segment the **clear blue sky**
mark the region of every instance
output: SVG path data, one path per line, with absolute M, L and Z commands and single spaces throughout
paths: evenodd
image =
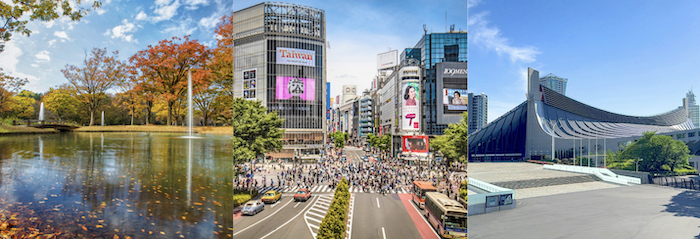
M 682 99 L 692 86 L 700 97 L 700 13 L 700 1 L 552 1 L 469 1 L 469 92 L 486 93 L 489 98 L 489 121 L 495 119 L 525 100 L 525 87 L 527 66 L 539 70 L 541 76 L 552 73 L 568 79 L 567 96 L 591 106 L 618 113 L 637 116 L 655 115 L 675 109 L 682 105 Z
M 426 0 L 388 1 L 339 1 L 317 0 L 300 0 L 296 1 L 281 1 L 314 7 L 325 11 L 326 15 L 327 40 L 331 48 L 327 50 L 327 70 L 328 82 L 331 82 L 331 96 L 340 95 L 342 85 L 357 85 L 359 91 L 370 88 L 373 78 L 376 74 L 376 64 L 377 54 L 390 50 L 403 49 L 415 46 L 423 34 L 423 23 L 434 32 L 445 32 L 445 16 L 447 11 L 447 25 L 455 24 L 455 30 L 465 30 L 467 26 L 467 0 L 430 1 Z M 239 10 L 263 2 L 258 0 L 234 0 L 234 10 Z
M 0 67 L 13 76 L 29 79 L 29 83 L 23 88 L 36 92 L 44 93 L 51 87 L 68 82 L 60 71 L 66 64 L 81 65 L 86 52 L 90 52 L 95 47 L 106 48 L 109 52 L 119 50 L 119 59 L 126 60 L 138 51 L 146 49 L 148 45 L 157 45 L 160 40 L 169 39 L 173 36 L 182 37 L 189 34 L 191 39 L 196 39 L 201 43 L 212 47 L 216 47 L 215 28 L 221 17 L 232 12 L 231 0 L 103 0 L 103 5 L 101 9 L 91 12 L 79 22 L 72 22 L 63 17 L 51 22 L 29 22 L 28 27 L 32 32 L 30 37 L 15 34 L 5 47 L 5 51 L 0 54 Z M 92 2 L 87 0 L 86 6 Z M 6 3 L 10 0 L 1 0 Z

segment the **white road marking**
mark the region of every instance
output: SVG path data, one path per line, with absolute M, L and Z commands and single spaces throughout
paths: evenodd
M 383 238 L 386 239 L 386 235 L 384 227 L 382 227 Z
M 418 209 L 412 201 L 411 199 L 407 199 L 407 200 L 413 207 L 420 216 L 421 214 L 421 217 L 424 221 L 431 229 L 431 230 L 435 235 L 438 239 L 439 238 L 441 237 L 435 232 L 433 228 L 423 215 L 422 215 Z
M 293 217 L 286 222 L 270 232 L 259 239 L 263 239 L 268 236 L 275 232 L 281 228 L 285 226 L 292 221 L 297 217 L 303 213 L 308 207 L 312 205 L 313 204 L 308 204 L 303 210 L 298 213 Z
M 276 211 L 264 218 L 258 221 L 239 231 L 233 234 L 234 237 L 238 234 L 246 230 L 271 217 L 277 213 L 283 208 L 287 205 L 292 202 L 291 199 L 290 201 L 285 204 L 285 205 L 281 207 Z
M 297 202 L 294 207 L 295 208 L 301 203 L 299 202 Z
M 380 208 L 380 206 L 378 198 L 376 198 L 378 208 Z

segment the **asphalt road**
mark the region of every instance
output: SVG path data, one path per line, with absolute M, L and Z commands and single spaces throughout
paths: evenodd
M 537 197 L 518 200 L 518 204 L 516 209 L 484 214 L 469 216 L 469 238 L 536 238 L 540 239 L 555 238 L 662 238 L 666 239 L 683 238 L 700 238 L 700 191 L 687 190 L 653 185 L 641 185 Z
M 345 149 L 347 157 L 350 163 L 357 163 L 361 162 L 360 156 L 365 155 L 365 152 L 360 148 L 350 146 L 346 146 Z
M 397 194 L 383 195 L 379 194 L 359 193 L 355 195 L 355 203 L 354 207 L 351 237 L 356 238 L 421 238 L 421 235 L 414 224 L 405 207 L 399 198 Z
M 289 196 L 271 205 L 267 204 L 262 212 L 252 216 L 244 216 L 233 221 L 233 238 L 312 238 L 311 234 L 304 220 L 303 214 L 315 201 L 318 197 L 311 199 L 306 202 L 293 202 L 293 197 Z

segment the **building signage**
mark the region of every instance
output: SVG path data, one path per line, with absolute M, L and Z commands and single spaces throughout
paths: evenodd
M 443 103 L 445 112 L 454 111 L 467 111 L 468 94 L 466 89 L 457 89 L 443 88 Z
M 243 97 L 246 99 L 251 100 L 255 100 L 256 98 L 257 72 L 257 68 L 253 68 L 255 69 L 251 69 L 245 70 L 243 72 Z
M 290 48 L 277 47 L 276 52 L 276 63 L 278 64 L 297 65 L 315 67 L 315 51 L 309 50 Z
M 276 99 L 281 100 L 297 100 L 314 101 L 315 99 L 316 88 L 315 79 L 295 77 L 277 76 L 276 81 Z
M 404 136 L 402 137 L 403 141 L 403 152 L 404 152 L 427 153 L 429 148 L 429 143 L 428 136 Z
M 377 68 L 378 70 L 390 68 L 394 67 L 398 65 L 398 51 L 396 50 L 395 50 L 383 53 L 377 55 Z
M 402 95 L 400 96 L 402 99 L 402 114 L 401 118 L 402 122 L 402 129 L 406 131 L 416 131 L 420 129 L 420 121 L 421 117 L 419 108 L 421 103 L 420 98 L 420 82 L 403 82 L 402 85 Z
M 453 76 L 456 74 L 463 75 L 467 75 L 467 69 L 449 68 L 445 68 L 443 74 L 444 75 L 448 75 Z

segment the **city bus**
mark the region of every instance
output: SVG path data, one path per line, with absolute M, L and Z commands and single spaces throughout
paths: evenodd
M 431 182 L 421 181 L 414 181 L 413 183 L 412 196 L 412 201 L 422 209 L 424 209 L 425 197 L 425 193 L 428 192 L 433 192 L 437 191 L 435 187 L 433 186 Z
M 424 215 L 436 230 L 438 234 L 443 238 L 467 238 L 467 221 L 468 211 L 458 202 L 449 198 L 444 194 L 436 192 L 427 192 L 426 195 Z

